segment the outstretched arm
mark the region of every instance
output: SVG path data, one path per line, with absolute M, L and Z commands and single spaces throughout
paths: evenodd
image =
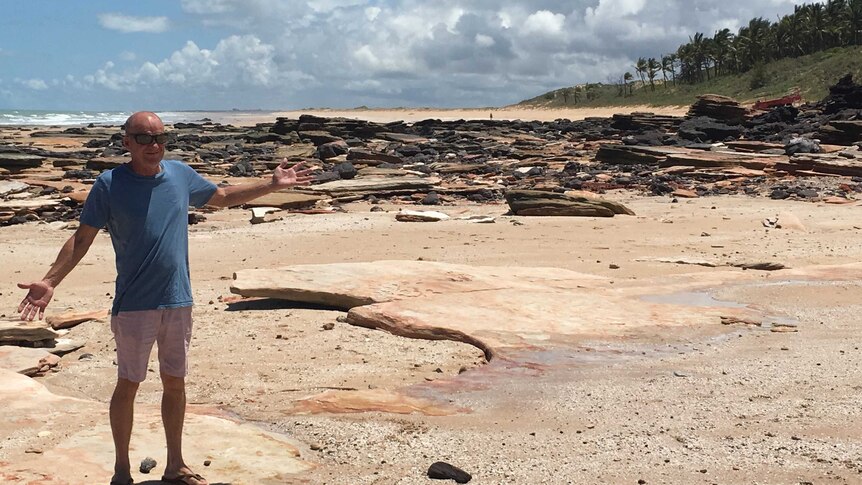
M 61 249 L 56 259 L 47 273 L 42 280 L 29 283 L 18 283 L 18 288 L 30 290 L 20 304 L 18 308 L 22 320 L 32 320 L 38 315 L 39 320 L 43 318 L 45 310 L 53 295 L 54 289 L 72 270 L 84 256 L 98 233 L 99 229 L 82 223 L 74 234 L 66 242 Z
M 312 178 L 310 169 L 303 169 L 305 163 L 301 162 L 288 168 L 288 163 L 285 159 L 273 172 L 272 179 L 268 181 L 225 187 L 219 187 L 206 204 L 218 207 L 231 207 L 239 205 L 278 190 L 295 186 L 302 186 L 310 184 Z

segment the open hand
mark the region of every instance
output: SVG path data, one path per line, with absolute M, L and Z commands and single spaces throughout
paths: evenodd
M 304 169 L 305 163 L 300 162 L 288 168 L 289 163 L 285 158 L 274 170 L 272 180 L 273 184 L 280 187 L 286 187 L 304 185 L 309 185 L 313 178 L 310 174 L 312 169 Z
M 44 281 L 39 281 L 30 283 L 18 283 L 18 287 L 24 289 L 28 289 L 29 292 L 19 305 L 20 319 L 32 321 L 38 315 L 38 319 L 42 320 L 46 308 L 53 296 L 54 288 Z

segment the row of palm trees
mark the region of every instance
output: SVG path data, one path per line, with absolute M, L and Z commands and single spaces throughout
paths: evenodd
M 754 67 L 775 60 L 801 56 L 836 47 L 862 45 L 862 0 L 828 0 L 824 3 L 797 5 L 793 13 L 780 18 L 774 23 L 760 17 L 752 19 L 735 34 L 726 28 L 718 31 L 710 38 L 698 32 L 673 53 L 656 58 L 639 58 L 635 66 L 635 71 L 643 86 L 649 85 L 651 90 L 655 90 L 655 82 L 660 74 L 665 84 L 678 82 L 693 83 L 703 82 L 717 76 L 747 72 Z M 620 78 L 620 95 L 632 95 L 635 78 L 629 71 Z

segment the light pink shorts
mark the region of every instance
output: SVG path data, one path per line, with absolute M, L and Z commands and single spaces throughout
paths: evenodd
M 143 382 L 146 378 L 150 354 L 154 343 L 158 342 L 159 371 L 173 377 L 186 377 L 188 368 L 187 357 L 192 331 L 192 307 L 182 307 L 141 311 L 121 312 L 111 318 L 111 326 L 116 343 L 118 371 L 118 377 L 134 382 Z

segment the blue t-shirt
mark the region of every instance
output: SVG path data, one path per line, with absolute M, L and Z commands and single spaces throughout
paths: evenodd
M 142 176 L 135 173 L 126 164 L 102 173 L 95 182 L 85 203 L 80 219 L 80 223 L 99 228 L 107 227 L 115 250 L 117 273 L 115 296 L 112 311 L 113 316 L 120 312 L 184 307 L 193 305 L 188 260 L 188 206 L 200 207 L 210 199 L 218 188 L 182 162 L 166 159 L 160 163 L 161 172 L 154 176 Z

